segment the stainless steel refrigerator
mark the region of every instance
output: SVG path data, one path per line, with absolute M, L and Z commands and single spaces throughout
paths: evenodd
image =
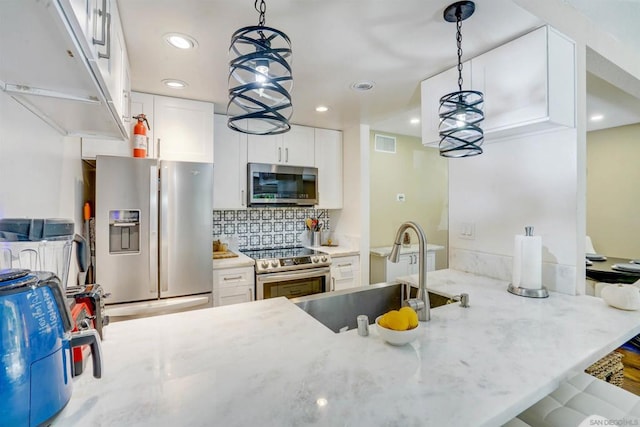
M 212 305 L 212 255 L 213 164 L 106 156 L 97 156 L 95 187 L 95 279 L 110 295 L 107 300 L 112 316 L 136 316 L 161 311 L 177 311 L 181 309 Z M 120 303 L 119 312 L 111 305 Z

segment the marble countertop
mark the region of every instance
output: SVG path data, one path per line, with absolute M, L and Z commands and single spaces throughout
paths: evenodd
M 238 257 L 231 258 L 215 259 L 213 261 L 213 270 L 222 269 L 243 267 L 252 267 L 255 265 L 255 261 L 251 258 L 238 251 L 234 251 L 234 253 L 238 254 Z
M 375 247 L 370 249 L 370 252 L 372 255 L 384 257 L 388 256 L 391 252 L 392 246 L 386 246 L 384 247 Z M 400 252 L 401 254 L 406 253 L 414 253 L 419 251 L 419 244 L 413 244 L 407 247 L 403 246 Z M 427 251 L 434 251 L 443 250 L 444 246 L 432 244 L 427 244 Z
M 599 298 L 552 293 L 548 299 L 522 298 L 506 292 L 507 282 L 450 270 L 441 270 L 428 273 L 429 287 L 444 294 L 469 293 L 471 308 L 451 304 L 432 310 L 430 322 L 423 323 L 420 335 L 412 344 L 398 348 L 382 342 L 373 324 L 368 337 L 359 337 L 356 330 L 335 334 L 284 298 L 280 298 L 114 323 L 105 328 L 103 379 L 96 380 L 86 373 L 75 379 L 73 398 L 53 424 L 57 426 L 171 426 L 178 425 L 201 426 L 218 425 L 241 426 L 325 426 L 396 425 L 499 426 L 556 388 L 572 369 L 583 369 L 640 332 L 640 313 L 611 309 Z

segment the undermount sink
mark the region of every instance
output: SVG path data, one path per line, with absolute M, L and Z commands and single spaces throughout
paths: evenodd
M 406 298 L 405 293 L 405 285 L 394 283 L 390 284 L 382 283 L 369 286 L 296 298 L 289 300 L 335 333 L 357 328 L 357 315 L 367 315 L 370 324 L 374 323 L 376 317 L 390 310 L 399 309 Z M 447 304 L 450 298 L 429 291 L 430 307 L 434 308 Z M 416 288 L 411 288 L 411 297 L 415 297 Z

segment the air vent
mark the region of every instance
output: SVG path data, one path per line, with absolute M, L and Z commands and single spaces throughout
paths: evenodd
M 382 135 L 376 134 L 375 137 L 375 151 L 381 152 L 392 153 L 396 154 L 396 138 L 391 136 Z

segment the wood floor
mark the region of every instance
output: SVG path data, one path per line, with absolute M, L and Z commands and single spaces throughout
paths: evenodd
M 622 362 L 624 366 L 624 382 L 621 388 L 640 396 L 640 353 L 634 352 L 624 348 L 620 348 L 615 350 L 623 354 Z

